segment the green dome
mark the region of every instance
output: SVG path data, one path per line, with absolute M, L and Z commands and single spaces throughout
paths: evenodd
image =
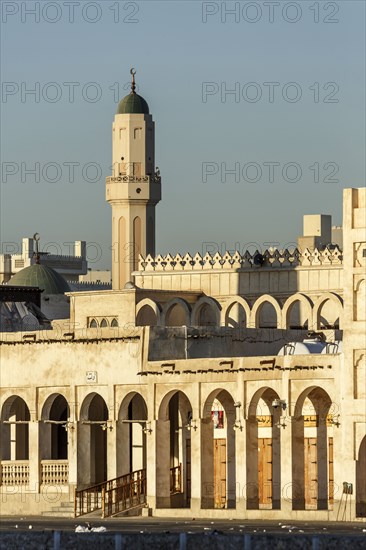
M 117 110 L 117 114 L 149 114 L 149 108 L 147 103 L 143 97 L 133 92 L 126 96 L 119 102 Z
M 62 276 L 54 270 L 44 265 L 39 264 L 35 264 L 21 270 L 13 276 L 9 282 L 9 284 L 16 286 L 26 286 L 37 287 L 44 291 L 45 295 L 54 294 L 63 294 L 70 291 L 70 288 L 68 284 Z

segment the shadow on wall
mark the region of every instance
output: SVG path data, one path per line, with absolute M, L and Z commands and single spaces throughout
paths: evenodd
M 281 348 L 290 342 L 303 342 L 309 333 L 305 330 L 255 329 L 236 329 L 225 327 L 161 327 L 155 326 L 150 328 L 148 361 L 176 359 L 232 357 L 277 355 Z M 342 340 L 342 331 L 337 330 L 331 332 L 335 340 Z

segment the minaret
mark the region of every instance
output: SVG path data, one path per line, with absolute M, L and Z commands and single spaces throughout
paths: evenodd
M 126 283 L 132 280 L 132 272 L 138 269 L 138 257 L 141 253 L 144 257 L 148 254 L 155 255 L 155 206 L 161 199 L 161 180 L 159 170 L 155 168 L 155 150 L 154 123 L 147 103 L 144 98 L 137 94 L 135 90 L 135 70 L 131 69 L 132 80 L 130 93 L 119 102 L 112 129 L 112 177 L 106 177 L 106 200 L 111 204 L 112 210 L 112 286 L 113 290 L 123 289 Z

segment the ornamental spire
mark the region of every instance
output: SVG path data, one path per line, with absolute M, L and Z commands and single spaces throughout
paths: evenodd
M 35 254 L 34 252 L 35 259 L 35 263 L 39 265 L 40 264 L 40 260 L 39 243 L 40 237 L 38 233 L 36 233 L 33 235 L 33 239 L 35 244 Z
M 135 91 L 136 86 L 135 83 L 135 78 L 136 70 L 133 68 L 130 69 L 130 73 L 132 76 L 131 89 L 131 93 L 133 94 L 137 93 Z

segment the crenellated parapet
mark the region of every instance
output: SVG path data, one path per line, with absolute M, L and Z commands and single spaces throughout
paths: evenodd
M 243 255 L 237 251 L 233 254 L 227 252 L 223 255 L 217 253 L 212 256 L 208 252 L 203 256 L 197 252 L 193 257 L 188 253 L 183 256 L 179 254 L 172 256 L 170 253 L 164 256 L 158 255 L 154 257 L 147 255 L 146 258 L 139 256 L 138 270 L 143 272 L 160 271 L 168 272 L 173 271 L 232 270 L 245 270 L 263 268 L 269 268 L 278 269 L 280 268 L 289 269 L 297 267 L 312 267 L 342 265 L 343 259 L 343 254 L 337 245 L 320 250 L 316 248 L 312 250 L 307 248 L 300 252 L 297 248 L 290 252 L 288 249 L 282 250 L 266 250 L 262 253 L 257 250 L 253 253 L 246 251 Z

